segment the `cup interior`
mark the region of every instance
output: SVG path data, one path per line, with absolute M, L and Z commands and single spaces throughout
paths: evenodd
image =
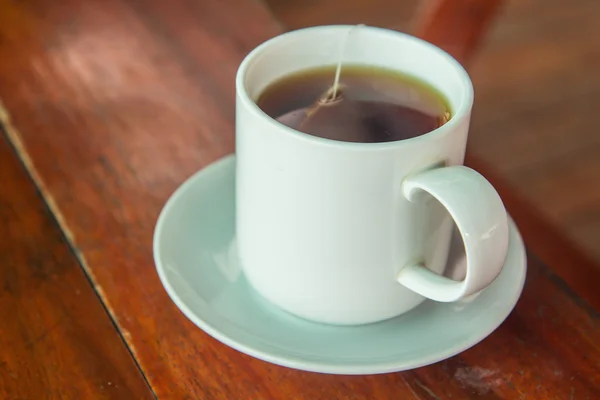
M 280 78 L 295 72 L 319 66 L 336 65 L 339 59 L 340 47 L 351 28 L 352 30 L 344 48 L 343 61 L 350 64 L 359 64 L 376 66 L 396 70 L 425 82 L 438 89 L 448 100 L 454 117 L 470 111 L 473 94 L 473 89 L 469 76 L 460 64 L 446 52 L 424 41 L 409 35 L 386 29 L 362 26 L 338 25 L 307 28 L 286 33 L 269 40 L 252 51 L 241 64 L 237 78 L 238 92 L 242 89 L 245 95 L 254 102 L 268 85 Z

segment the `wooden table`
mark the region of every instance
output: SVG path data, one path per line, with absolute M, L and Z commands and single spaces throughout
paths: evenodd
M 156 275 L 151 251 L 152 233 L 158 213 L 171 192 L 192 173 L 233 150 L 234 76 L 238 63 L 251 48 L 284 30 L 259 0 L 62 0 L 0 0 L 0 86 L 2 134 L 0 138 L 0 399 L 24 399 L 322 399 L 600 399 L 600 296 L 597 289 L 600 275 L 594 265 L 497 178 L 483 162 L 469 158 L 468 162 L 495 183 L 529 246 L 529 270 L 523 297 L 505 323 L 482 343 L 448 360 L 409 372 L 372 376 L 333 376 L 297 371 L 261 362 L 222 345 L 189 322 L 169 300 Z

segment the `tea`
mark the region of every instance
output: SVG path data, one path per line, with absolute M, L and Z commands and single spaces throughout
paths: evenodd
M 257 101 L 257 105 L 269 116 L 292 128 L 312 135 L 335 140 L 351 142 L 383 142 L 403 140 L 425 134 L 441 126 L 450 119 L 451 112 L 447 99 L 436 89 L 425 82 L 397 71 L 373 66 L 345 64 L 342 69 L 338 88 L 332 98 L 331 90 L 337 66 L 330 66 L 308 69 L 285 76 L 271 84 L 262 92 Z

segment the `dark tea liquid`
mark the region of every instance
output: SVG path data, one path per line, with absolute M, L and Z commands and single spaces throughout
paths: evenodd
M 328 104 L 319 105 L 317 101 L 333 84 L 336 67 L 330 66 L 304 70 L 284 77 L 268 86 L 258 98 L 257 104 L 265 113 L 290 127 L 309 134 L 330 139 L 351 142 L 383 142 L 403 140 L 427 133 L 441 126 L 450 119 L 451 112 L 447 99 L 437 90 L 425 82 L 399 72 L 378 67 L 344 64 L 341 70 L 339 99 Z

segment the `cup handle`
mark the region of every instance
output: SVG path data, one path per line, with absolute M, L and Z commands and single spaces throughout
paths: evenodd
M 405 179 L 402 188 L 404 196 L 411 202 L 419 201 L 419 197 L 428 193 L 437 199 L 447 210 L 456 223 L 464 244 L 467 262 L 466 275 L 463 281 L 456 281 L 439 275 L 420 264 L 408 264 L 401 269 L 397 276 L 398 282 L 415 292 L 430 299 L 442 302 L 452 302 L 473 294 L 486 287 L 498 276 L 506 259 L 509 239 L 507 214 L 499 195 L 490 183 L 476 171 L 463 166 L 450 166 L 433 169 L 418 173 Z

